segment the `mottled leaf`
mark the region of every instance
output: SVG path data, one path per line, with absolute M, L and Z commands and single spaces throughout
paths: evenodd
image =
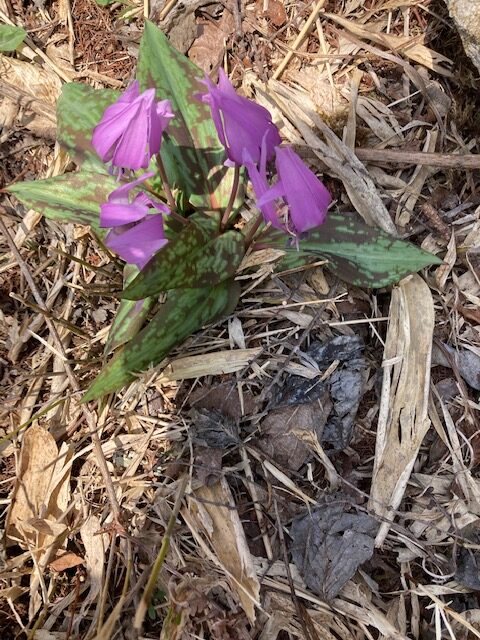
M 288 254 L 281 260 L 281 268 L 286 269 L 298 267 L 311 261 L 312 257 L 323 257 L 329 261 L 328 268 L 340 278 L 356 286 L 371 288 L 381 288 L 397 282 L 407 275 L 430 265 L 442 263 L 439 258 L 417 247 L 411 243 L 399 240 L 377 228 L 371 227 L 354 218 L 335 215 L 330 215 L 325 224 L 302 237 L 296 245 L 286 246 L 285 235 L 276 231 L 271 231 L 266 239 L 265 244 L 286 250 Z
M 141 332 L 116 353 L 112 359 L 105 367 L 87 391 L 83 399 L 84 402 L 92 400 L 117 390 L 135 378 L 137 374 L 160 363 L 172 349 L 205 324 L 232 311 L 237 304 L 240 292 L 238 284 L 233 281 L 225 281 L 214 287 L 170 291 L 165 302 L 155 316 Z
M 16 196 L 23 204 L 41 213 L 48 218 L 61 221 L 89 225 L 101 236 L 98 225 L 99 219 L 100 203 L 105 202 L 109 193 L 118 186 L 116 180 L 110 175 L 87 171 L 81 171 L 76 173 L 70 173 L 43 180 L 27 182 L 19 182 L 8 187 L 8 191 Z
M 23 28 L 11 25 L 3 24 L 0 27 L 0 52 L 8 52 L 13 51 L 22 44 L 28 33 Z
M 156 86 L 158 99 L 170 99 L 176 117 L 170 121 L 168 133 L 163 142 L 161 153 L 165 163 L 170 182 L 185 192 L 193 205 L 200 208 L 218 209 L 226 206 L 231 190 L 234 171 L 223 166 L 226 158 L 224 149 L 219 141 L 211 116 L 209 107 L 195 98 L 198 93 L 205 93 L 206 87 L 200 81 L 204 75 L 202 71 L 183 55 L 173 48 L 166 37 L 153 23 L 146 21 L 140 48 L 137 76 L 143 89 Z
M 123 291 L 122 298 L 137 300 L 168 290 L 182 288 L 200 288 L 214 285 L 233 276 L 245 254 L 243 235 L 236 231 L 229 231 L 219 236 L 212 237 L 212 230 L 195 222 L 191 222 L 151 259 L 131 284 Z M 215 220 L 205 219 L 210 221 L 218 229 Z
M 99 170 L 105 171 L 104 166 L 91 145 L 91 139 L 93 130 L 100 120 L 106 107 L 116 100 L 119 94 L 115 91 L 107 89 L 94 89 L 88 85 L 77 83 L 64 84 L 57 106 L 57 115 L 58 123 L 57 136 L 59 141 L 68 151 L 77 164 L 87 160 Z
M 107 355 L 122 345 L 125 344 L 135 337 L 141 329 L 147 318 L 157 299 L 152 297 L 137 301 L 125 300 L 121 301 L 116 313 L 115 318 L 110 329 L 104 352 Z M 124 288 L 137 277 L 139 270 L 136 266 L 132 265 L 126 264 L 124 268 Z

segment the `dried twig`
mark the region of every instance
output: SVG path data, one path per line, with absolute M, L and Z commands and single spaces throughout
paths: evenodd
M 421 165 L 425 165 L 463 170 L 474 169 L 480 169 L 480 154 L 464 154 L 442 153 L 414 152 L 392 149 L 386 149 L 356 148 L 355 153 L 360 160 L 377 164 L 387 163 L 392 164 Z

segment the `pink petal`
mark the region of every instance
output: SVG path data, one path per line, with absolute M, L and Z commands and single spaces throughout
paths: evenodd
M 141 269 L 156 252 L 168 242 L 164 234 L 162 215 L 149 215 L 141 222 L 126 230 L 120 230 L 116 229 L 109 233 L 106 239 L 106 245 L 128 263 L 137 265 Z
M 259 167 L 258 169 L 248 151 L 244 149 L 241 163 L 245 165 L 257 199 L 257 206 L 261 211 L 265 221 L 272 224 L 275 228 L 284 229 L 284 225 L 280 222 L 277 207 L 271 202 L 277 198 L 266 197 L 271 190 L 268 183 L 267 176 L 266 139 L 266 134 L 262 142 Z
M 174 117 L 174 115 L 171 111 L 170 101 L 165 100 L 156 104 L 152 104 L 150 116 L 149 150 L 150 156 L 159 153 L 161 145 L 162 136 L 169 123 L 170 119 Z
M 232 97 L 239 97 L 234 87 L 223 68 L 220 67 L 218 71 L 218 85 L 214 88 L 218 91 L 228 96 L 229 95 Z
M 134 188 L 148 179 L 154 175 L 154 172 L 146 172 L 136 179 L 127 183 L 123 184 L 109 194 L 108 199 L 109 202 L 128 203 L 128 196 L 130 191 Z
M 132 102 L 138 97 L 140 93 L 139 88 L 139 81 L 135 79 L 129 86 L 122 94 L 119 98 L 117 102 Z
M 131 105 L 131 110 L 135 109 L 135 116 L 131 120 L 128 127 L 125 128 L 121 137 L 114 151 L 112 160 L 114 165 L 135 170 L 148 167 L 148 159 L 146 153 L 148 139 L 149 125 L 149 121 L 147 115 L 147 108 L 145 104 L 139 101 Z
M 277 183 L 271 187 L 257 199 L 257 203 L 259 207 L 261 207 L 266 204 L 280 198 L 284 197 L 284 187 L 282 181 L 277 181 Z
M 328 207 L 331 201 L 331 196 L 326 188 L 309 168 L 305 165 L 300 157 L 289 147 L 276 147 L 276 164 L 284 192 L 284 198 L 289 206 L 289 214 L 296 232 L 302 232 L 321 225 L 325 221 Z
M 104 228 L 115 227 L 135 222 L 145 217 L 149 212 L 149 206 L 136 202 L 131 204 L 111 203 L 106 203 L 101 205 L 100 216 L 100 227 Z
M 99 124 L 95 127 L 92 137 L 92 145 L 102 160 L 107 161 L 111 160 L 113 146 L 122 135 L 126 127 L 135 116 L 136 110 L 132 111 L 131 105 L 123 103 L 121 104 L 116 103 L 107 108 Z

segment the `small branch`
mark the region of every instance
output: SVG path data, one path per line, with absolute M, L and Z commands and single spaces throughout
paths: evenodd
M 232 189 L 228 203 L 223 215 L 221 222 L 221 231 L 223 231 L 226 227 L 231 213 L 233 209 L 238 190 L 239 185 L 240 171 L 240 167 L 237 165 L 235 165 L 234 170 L 234 176 L 233 180 Z
M 442 153 L 414 152 L 388 149 L 378 149 L 356 148 L 355 153 L 360 160 L 373 163 L 405 164 L 410 165 L 424 165 L 462 170 L 480 168 L 480 154 L 464 154 Z
M 17 262 L 24 277 L 30 288 L 38 306 L 45 315 L 45 321 L 52 336 L 56 350 L 63 356 L 63 365 L 71 386 L 75 392 L 80 392 L 81 388 L 71 367 L 68 361 L 63 344 L 55 325 L 49 315 L 48 309 L 33 279 L 27 266 L 22 257 L 1 216 L 0 217 L 0 229 L 4 236 L 11 251 Z M 106 461 L 101 445 L 100 439 L 97 432 L 95 416 L 85 405 L 81 405 L 81 409 L 88 426 L 94 449 L 97 463 L 103 479 L 107 493 L 112 513 L 115 523 L 121 524 L 120 521 L 121 513 L 112 480 L 109 473 Z

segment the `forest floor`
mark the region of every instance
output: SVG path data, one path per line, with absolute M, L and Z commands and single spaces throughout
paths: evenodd
M 0 23 L 25 27 L 29 38 L 16 52 L 0 54 L 0 188 L 73 170 L 68 156 L 56 143 L 56 102 L 66 81 L 121 90 L 133 79 L 145 14 L 165 32 L 175 46 L 209 74 L 222 64 L 240 92 L 270 109 L 285 141 L 295 145 L 328 186 L 339 212 L 357 211 L 366 221 L 385 221 L 385 210 L 400 236 L 441 257 L 443 262 L 388 289 L 369 291 L 344 284 L 321 262 L 290 272 L 274 273 L 271 254 L 262 255 L 238 273 L 243 295 L 234 315 L 193 335 L 162 364 L 90 412 L 94 428 L 77 400 L 101 367 L 103 349 L 118 301 L 101 293 L 110 279 L 121 280 L 121 268 L 96 242 L 86 227 L 49 221 L 3 192 L 0 267 L 0 524 L 5 538 L 0 558 L 0 637 L 44 640 L 144 638 L 183 639 L 334 640 L 480 638 L 480 437 L 480 225 L 479 170 L 480 96 L 477 71 L 465 54 L 443 2 L 426 0 L 331 0 L 315 2 L 272 0 L 180 0 L 99 4 L 92 0 L 0 0 Z M 143 611 L 145 588 L 160 550 L 166 554 L 147 609 Z M 326 164 L 312 142 L 326 133 L 337 164 Z M 56 326 L 79 388 L 65 373 L 65 357 L 55 346 L 49 322 Z M 112 498 L 101 474 L 101 458 L 105 459 L 122 526 L 112 516 Z M 323 122 L 323 134 L 308 117 L 314 111 Z

